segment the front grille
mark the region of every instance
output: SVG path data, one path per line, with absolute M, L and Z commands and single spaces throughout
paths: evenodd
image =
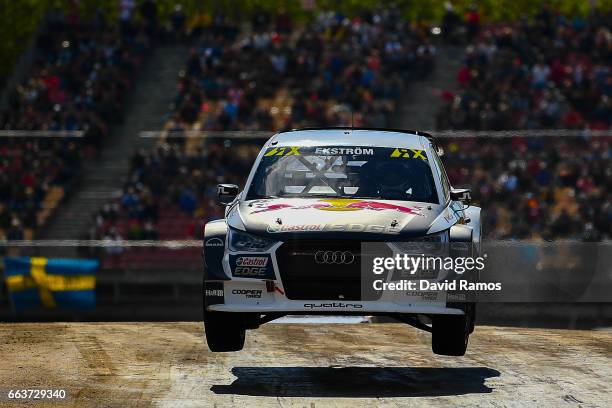
M 329 241 L 325 240 L 291 240 L 282 244 L 276 253 L 281 278 L 287 298 L 294 300 L 361 300 L 361 262 L 362 258 L 360 241 L 342 240 Z M 319 255 L 319 262 L 315 262 L 315 254 L 320 251 L 328 253 L 326 261 L 324 256 Z M 334 262 L 333 253 L 346 253 L 345 262 L 337 256 Z M 354 255 L 353 262 L 347 262 Z

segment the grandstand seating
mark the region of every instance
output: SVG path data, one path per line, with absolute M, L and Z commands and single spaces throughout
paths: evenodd
M 472 138 L 442 139 L 445 152 L 444 160 L 452 185 L 472 187 L 474 199 L 483 207 L 484 222 L 483 231 L 487 237 L 502 239 L 609 239 L 612 235 L 611 225 L 612 213 L 611 197 L 612 177 L 609 171 L 612 137 L 531 137 L 513 137 L 487 140 Z
M 43 224 L 64 196 L 65 192 L 71 189 L 81 161 L 77 147 L 78 143 L 71 139 L 0 138 L 0 239 L 5 237 L 9 239 L 31 239 L 34 235 L 35 228 Z
M 306 26 L 283 23 L 280 31 L 271 22 L 246 30 L 225 20 L 198 28 L 191 53 L 179 77 L 174 103 L 155 150 L 135 153 L 122 197 L 101 209 L 87 237 L 101 239 L 200 239 L 205 221 L 223 216 L 216 202 L 214 186 L 221 181 L 242 184 L 261 141 L 177 137 L 188 131 L 262 130 L 271 132 L 295 127 L 347 125 L 389 127 L 396 99 L 410 81 L 420 79 L 435 67 L 435 50 L 425 28 L 397 20 L 397 15 L 368 13 L 349 19 L 339 13 L 323 13 Z M 27 80 L 12 92 L 9 108 L 0 114 L 0 129 L 85 131 L 83 140 L 62 139 L 0 138 L 0 238 L 31 238 L 77 182 L 81 158 L 96 155 L 112 121 L 120 120 L 124 97 L 149 48 L 149 33 L 138 22 L 127 26 L 97 16 L 93 21 L 57 16 L 37 43 L 37 59 Z M 540 128 L 609 129 L 612 124 L 610 51 L 612 47 L 610 14 L 596 13 L 570 20 L 550 12 L 511 24 L 499 23 L 471 28 L 464 67 L 458 73 L 459 93 L 440 92 L 447 100 L 437 117 L 438 129 L 527 130 Z M 472 138 L 442 140 L 448 172 L 454 185 L 472 187 L 477 201 L 485 208 L 484 231 L 488 237 L 529 239 L 611 237 L 611 177 L 609 173 L 610 138 L 526 138 L 520 136 L 482 142 Z M 147 264 L 159 259 L 152 249 L 124 250 L 119 257 L 109 253 L 109 264 Z M 21 177 L 25 162 L 32 164 L 31 174 Z
M 242 183 L 262 141 L 207 139 L 193 137 L 173 138 L 182 132 L 232 130 L 265 130 L 272 131 L 301 126 L 354 125 L 388 126 L 396 97 L 406 82 L 416 75 L 417 67 L 432 63 L 431 55 L 417 54 L 417 48 L 426 42 L 426 38 L 406 23 L 395 25 L 386 20 L 339 19 L 333 14 L 325 14 L 311 24 L 280 34 L 264 27 L 247 34 L 231 26 L 204 31 L 181 73 L 173 111 L 154 152 L 135 154 L 130 179 L 123 196 L 117 202 L 119 210 L 111 222 L 103 211 L 97 215 L 97 225 L 89 237 L 114 239 L 135 238 L 130 232 L 130 223 L 138 230 L 155 223 L 155 238 L 165 239 L 201 238 L 205 221 L 222 216 L 222 208 L 216 204 L 216 184 L 220 181 Z M 151 217 L 134 208 L 151 194 L 159 204 L 156 217 Z
M 333 15 L 326 15 L 316 23 L 281 36 L 260 29 L 247 35 L 228 28 L 229 37 L 203 35 L 200 46 L 194 50 L 179 81 L 179 90 L 171 119 L 165 126 L 163 135 L 154 151 L 138 153 L 134 158 L 130 177 L 123 196 L 135 195 L 136 202 L 146 201 L 151 194 L 159 205 L 154 219 L 120 204 L 116 221 L 109 222 L 102 213 L 97 216 L 102 220 L 92 232 L 91 238 L 130 237 L 128 224 L 155 224 L 155 239 L 196 239 L 201 237 L 205 222 L 222 216 L 222 208 L 216 202 L 214 186 L 220 181 L 242 184 L 258 149 L 258 142 L 231 139 L 173 138 L 174 132 L 190 131 L 249 130 L 281 130 L 289 127 L 347 125 L 353 119 L 355 125 L 386 125 L 393 108 L 394 94 L 376 90 L 368 100 L 367 86 L 357 93 L 372 103 L 361 106 L 340 90 L 317 88 L 332 71 L 335 52 L 375 26 L 355 19 L 347 28 L 340 28 Z M 611 179 L 609 172 L 610 138 L 531 138 L 518 135 L 509 138 L 482 140 L 474 138 L 442 139 L 448 173 L 454 185 L 472 187 L 476 201 L 484 208 L 483 230 L 487 237 L 501 239 L 610 239 L 612 211 L 610 203 Z M 384 51 L 398 45 L 383 39 L 373 42 L 365 49 L 356 48 L 362 56 L 370 56 L 388 81 L 380 88 L 401 87 L 410 76 L 396 76 L 408 62 L 395 60 Z M 476 80 L 495 74 L 496 63 L 478 65 L 482 46 L 475 44 L 476 53 L 468 52 L 468 65 L 474 64 L 479 75 L 465 84 L 460 94 L 451 98 L 440 116 L 448 114 L 447 109 L 469 109 L 472 93 L 487 91 Z M 286 51 L 287 63 L 295 68 L 296 61 L 313 57 L 313 72 L 299 73 L 309 78 L 305 82 L 289 71 L 277 73 L 279 78 L 270 78 L 274 68 L 260 59 L 261 55 L 272 55 L 292 43 L 291 51 Z M 400 46 L 416 59 L 415 49 L 427 43 L 427 39 L 405 27 L 408 33 L 406 43 Z M 350 67 L 345 75 L 333 76 L 339 88 L 353 86 Z M 476 124 L 459 123 L 471 129 L 497 129 L 493 120 Z M 538 88 L 521 88 L 522 95 L 533 101 L 540 99 Z M 143 254 L 129 255 L 123 254 L 134 265 L 149 262 Z M 326 46 L 301 49 L 294 44 L 315 43 L 318 37 Z M 244 78 L 261 78 L 261 69 L 266 72 L 265 78 L 253 88 Z M 245 67 L 239 72 L 233 64 L 237 49 L 241 49 L 239 62 Z M 601 29 L 598 17 L 594 16 L 588 34 Z M 506 32 L 507 25 L 490 27 L 491 32 Z M 594 127 L 607 128 L 611 123 L 588 122 Z M 253 52 L 252 47 L 260 43 L 266 44 L 261 52 Z M 609 70 L 609 60 L 593 64 Z M 537 126 L 563 126 L 562 122 L 542 123 Z M 518 128 L 528 126 L 519 120 L 510 122 Z M 486 93 L 475 100 L 499 96 L 499 92 L 492 96 Z M 354 115 L 346 115 L 343 107 L 350 106 Z M 476 42 L 487 36 L 486 31 L 480 36 L 473 34 Z M 455 123 L 439 121 L 443 128 Z M 372 110 L 374 105 L 383 106 L 382 111 Z M 433 64 L 423 59 L 417 65 Z M 483 105 L 480 110 L 487 113 L 488 107 Z M 513 30 L 526 29 L 515 25 Z M 208 70 L 211 65 L 219 69 Z
M 0 181 L 4 175 L 11 184 L 20 178 L 16 172 L 31 166 L 33 175 L 19 184 L 4 189 L 0 197 L 0 238 L 6 237 L 14 239 L 33 238 L 36 228 L 43 225 L 77 181 L 81 158 L 93 156 L 100 149 L 109 124 L 121 119 L 123 100 L 138 69 L 142 64 L 149 47 L 149 40 L 142 26 L 134 23 L 129 30 L 120 30 L 116 22 L 106 20 L 101 13 L 90 19 L 82 19 L 73 14 L 67 15 L 57 8 L 46 22 L 36 41 L 34 63 L 26 80 L 10 91 L 8 108 L 0 113 L 0 130 L 39 131 L 80 131 L 84 133 L 82 140 L 11 137 L 1 137 Z M 30 190 L 34 190 L 33 201 L 29 199 Z
M 559 128 L 609 130 L 612 126 L 612 61 L 609 56 L 612 49 L 612 14 L 595 11 L 585 18 L 576 15 L 572 20 L 544 8 L 534 18 L 513 23 L 495 23 L 483 28 L 466 47 L 465 65 L 456 73 L 460 91 L 456 94 L 443 92 L 446 101 L 437 116 L 438 129 L 510 130 L 555 129 Z M 610 142 L 612 134 L 599 138 L 529 138 L 517 137 L 504 141 L 489 140 L 481 145 L 462 139 L 461 143 L 451 142 L 446 160 L 460 166 L 451 170 L 455 182 L 471 185 L 484 204 L 489 225 L 484 228 L 495 238 L 612 238 L 611 221 L 612 216 L 610 175 L 605 172 L 610 166 Z M 516 132 L 519 137 L 529 132 Z M 479 176 L 475 167 L 482 167 Z
M 220 36 L 205 30 L 195 47 L 179 82 L 179 92 L 175 100 L 173 119 L 166 130 L 278 130 L 316 124 L 323 125 L 359 125 L 386 126 L 394 109 L 394 103 L 406 80 L 421 75 L 425 66 L 429 72 L 433 68 L 432 47 L 421 47 L 428 42 L 426 36 L 406 23 L 394 24 L 386 20 L 373 22 L 374 17 L 348 19 L 324 12 L 315 22 L 282 34 L 269 30 L 261 30 L 248 33 L 238 32 L 231 26 L 225 28 L 226 36 Z
M 446 102 L 437 116 L 439 129 L 461 129 L 490 130 L 556 128 L 585 129 L 609 129 L 612 124 L 612 73 L 610 55 L 612 47 L 612 17 L 609 13 L 595 12 L 584 18 L 576 16 L 572 20 L 545 10 L 530 20 L 524 19 L 512 24 L 496 23 L 483 28 L 478 36 L 466 48 L 465 64 L 456 75 L 461 89 L 457 95 L 445 92 Z

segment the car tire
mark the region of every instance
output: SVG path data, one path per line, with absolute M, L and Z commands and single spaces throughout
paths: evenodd
M 470 332 L 472 327 L 470 314 L 460 316 L 454 315 L 446 315 L 434 316 L 432 320 L 432 350 L 435 354 L 451 356 L 463 356 L 467 348 Z
M 228 352 L 239 351 L 243 349 L 245 340 L 245 335 L 246 331 L 243 316 L 239 313 L 232 313 L 214 312 L 206 311 L 204 314 L 204 326 L 206 339 L 209 349 L 213 352 Z
M 473 302 L 472 303 L 468 303 L 468 309 L 469 317 L 470 321 L 469 334 L 473 333 L 475 328 L 476 314 L 476 304 L 477 303 Z

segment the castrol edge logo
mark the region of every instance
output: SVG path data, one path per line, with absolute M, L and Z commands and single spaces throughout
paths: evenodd
M 243 257 L 238 257 L 236 260 L 236 266 L 248 266 L 263 267 L 267 266 L 267 265 L 269 258 L 267 257 L 257 257 L 241 256 Z

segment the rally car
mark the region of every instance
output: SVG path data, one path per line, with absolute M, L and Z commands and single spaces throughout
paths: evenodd
M 416 131 L 353 128 L 295 129 L 278 133 L 267 141 L 256 159 L 243 190 L 232 184 L 219 184 L 218 189 L 219 201 L 226 206 L 224 219 L 209 222 L 205 227 L 203 250 L 204 266 L 204 325 L 208 347 L 214 352 L 237 351 L 243 349 L 246 330 L 286 315 L 305 314 L 354 314 L 392 317 L 432 333 L 432 349 L 434 353 L 446 355 L 464 355 L 470 334 L 474 328 L 475 303 L 448 297 L 445 291 L 394 291 L 366 297 L 363 288 L 364 243 L 377 243 L 388 256 L 402 251 L 402 242 L 430 247 L 451 248 L 456 242 L 458 250 L 472 253 L 480 244 L 480 208 L 469 205 L 470 193 L 468 189 L 452 189 L 440 159 L 442 152 L 431 135 Z M 449 276 L 434 275 L 429 277 L 433 282 Z

